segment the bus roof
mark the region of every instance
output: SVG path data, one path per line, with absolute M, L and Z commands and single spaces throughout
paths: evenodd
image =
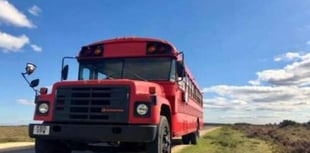
M 119 37 L 111 39 L 110 39 L 98 41 L 88 45 L 108 44 L 111 43 L 128 42 L 144 42 L 148 41 L 155 42 L 159 42 L 167 44 L 171 46 L 175 50 L 176 50 L 175 46 L 171 43 L 165 40 L 156 38 L 140 37 Z

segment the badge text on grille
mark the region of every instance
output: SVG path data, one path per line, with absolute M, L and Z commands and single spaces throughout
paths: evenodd
M 101 108 L 101 112 L 124 112 L 124 109 L 112 108 Z

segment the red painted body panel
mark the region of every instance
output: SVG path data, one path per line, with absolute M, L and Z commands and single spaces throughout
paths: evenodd
M 153 115 L 149 118 L 135 118 L 133 115 L 134 101 L 151 101 L 150 98 L 149 91 L 149 87 L 155 87 L 158 94 L 158 96 L 165 96 L 160 85 L 150 82 L 138 81 L 123 79 L 117 79 L 113 80 L 100 80 L 68 81 L 58 82 L 54 84 L 51 94 L 39 96 L 38 102 L 39 101 L 49 101 L 51 105 L 50 104 L 51 109 L 52 111 L 53 110 L 53 106 L 56 89 L 59 87 L 70 86 L 92 85 L 128 85 L 130 88 L 130 93 L 129 118 L 128 123 L 137 124 L 143 124 L 141 123 L 148 124 L 157 124 L 159 121 L 159 116 L 157 115 Z M 33 120 L 37 120 L 52 121 L 52 117 L 51 110 L 48 115 L 47 116 L 43 116 L 35 115 Z M 154 113 L 158 112 L 158 108 L 155 107 L 151 109 Z
M 145 56 L 145 48 L 146 44 L 142 42 L 124 42 L 122 43 L 112 43 L 104 45 L 104 58 L 109 58 L 118 57 L 121 55 L 125 55 L 128 57 Z

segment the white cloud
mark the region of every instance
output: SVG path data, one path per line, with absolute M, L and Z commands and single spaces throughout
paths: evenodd
M 232 99 L 229 97 L 216 97 L 214 98 L 204 99 L 204 108 L 218 109 L 221 110 L 238 110 L 243 109 L 247 107 L 247 102 L 241 99 Z
M 19 104 L 24 105 L 35 106 L 34 101 L 32 100 L 21 99 L 17 99 L 16 102 Z
M 204 94 L 216 94 L 216 96 L 212 98 L 208 98 L 204 100 L 204 107 L 206 108 L 224 110 L 254 111 L 302 111 L 306 109 L 310 109 L 310 87 L 303 87 L 281 86 L 277 87 L 267 86 L 237 86 L 219 85 L 203 89 Z
M 37 5 L 33 5 L 32 7 L 28 9 L 28 12 L 33 15 L 35 16 L 39 16 L 39 15 L 42 11 Z
M 0 23 L 2 22 L 6 23 L 11 24 L 18 27 L 24 27 L 31 28 L 35 27 L 33 23 L 21 12 L 13 5 L 11 4 L 6 0 L 0 0 Z
M 45 86 L 48 90 L 49 93 L 51 93 L 53 86 L 54 85 L 48 85 L 50 86 Z
M 31 44 L 30 47 L 36 52 L 42 52 L 42 48 L 40 46 L 33 44 Z
M 308 45 L 310 45 L 310 40 L 305 43 Z
M 279 122 L 284 119 L 294 119 L 295 121 L 304 122 L 310 119 L 304 114 L 310 112 L 310 53 L 305 54 L 289 52 L 285 54 L 281 55 L 274 59 L 276 61 L 286 61 L 291 63 L 279 69 L 269 69 L 257 72 L 257 78 L 253 80 L 248 81 L 249 85 L 242 86 L 224 85 L 219 85 L 208 87 L 203 89 L 204 95 L 209 98 L 204 99 L 204 107 L 206 112 L 214 112 L 217 116 L 210 117 L 206 114 L 206 122 L 207 120 L 218 122 L 219 120 L 225 122 L 239 122 L 262 123 L 266 123 Z
M 220 118 L 225 119 L 229 118 L 232 119 L 256 119 L 257 117 L 256 116 L 244 115 L 222 115 L 224 116 L 220 116 Z
M 14 36 L 0 31 L 0 48 L 2 48 L 4 52 L 8 52 L 10 51 L 17 52 L 25 45 L 30 43 L 29 39 L 26 35 Z
M 276 56 L 274 59 L 274 61 L 278 62 L 280 61 L 287 60 L 285 61 L 290 61 L 295 60 L 302 59 L 303 55 L 299 53 L 295 52 L 288 52 L 282 55 Z
M 256 73 L 258 78 L 255 80 L 250 80 L 249 83 L 253 85 L 259 85 L 263 83 L 264 82 L 271 84 L 269 85 L 284 86 L 303 86 L 310 85 L 310 53 L 306 54 L 292 53 L 288 53 L 280 59 L 278 60 L 280 61 L 286 59 L 293 61 L 293 63 L 289 64 L 283 68 L 281 69 L 272 69 L 266 70 L 259 72 Z
M 13 25 L 19 27 L 24 27 L 31 28 L 35 27 L 27 17 L 12 4 L 7 0 L 0 0 L 0 24 L 5 23 Z M 0 50 L 6 53 L 9 52 L 19 52 L 25 45 L 30 44 L 30 41 L 28 37 L 24 34 L 18 36 L 14 35 L 4 32 L 0 31 Z M 38 6 L 34 5 L 32 7 L 28 9 L 29 12 L 34 15 L 38 15 L 42 11 L 41 10 Z M 34 44 L 29 45 L 33 50 L 37 52 L 41 52 L 42 50 L 43 49 L 39 46 Z
M 251 80 L 247 82 L 252 85 L 257 86 L 261 84 L 260 81 L 261 80 L 256 79 L 258 80 Z

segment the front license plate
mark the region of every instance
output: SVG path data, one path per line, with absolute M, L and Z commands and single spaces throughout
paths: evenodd
M 33 130 L 33 134 L 36 135 L 49 135 L 50 133 L 50 126 L 38 125 L 34 125 Z

